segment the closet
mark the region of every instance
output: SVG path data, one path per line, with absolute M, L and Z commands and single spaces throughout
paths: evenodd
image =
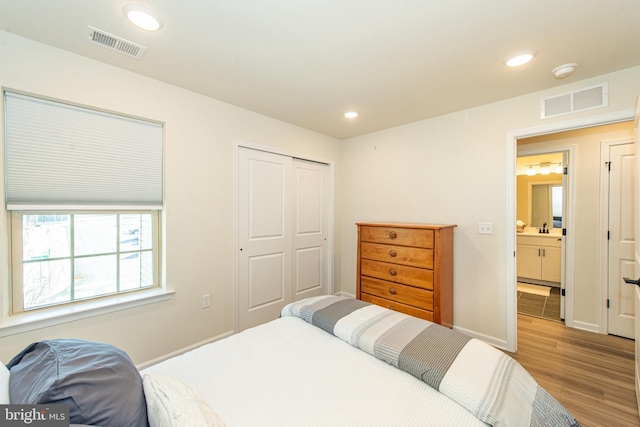
M 329 165 L 275 153 L 243 147 L 238 147 L 238 195 L 238 261 L 237 280 L 238 328 L 242 330 L 278 318 L 284 305 L 297 300 L 329 292 L 329 250 L 328 239 L 330 190 L 329 185 Z

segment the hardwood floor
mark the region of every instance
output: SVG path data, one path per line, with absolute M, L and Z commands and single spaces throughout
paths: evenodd
M 588 332 L 566 327 L 563 323 L 518 314 L 518 353 L 508 353 L 517 360 L 529 371 L 536 381 L 567 408 L 584 427 L 601 426 L 611 427 L 640 426 L 640 422 L 636 401 L 634 379 L 634 341 L 618 337 Z

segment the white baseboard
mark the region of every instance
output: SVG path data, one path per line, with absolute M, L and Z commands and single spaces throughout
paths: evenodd
M 355 295 L 350 294 L 342 291 L 335 293 L 336 296 L 343 296 L 343 297 L 355 299 Z
M 228 337 L 234 334 L 234 331 L 229 331 L 211 338 L 180 349 L 170 353 L 148 361 L 142 363 L 138 365 L 136 365 L 137 369 L 141 371 L 149 367 L 169 359 L 175 357 L 202 346 Z
M 507 344 L 506 340 L 499 339 L 495 337 L 482 334 L 465 328 L 457 327 L 454 324 L 453 329 L 459 332 L 485 342 L 493 346 L 502 350 L 507 350 Z
M 593 332 L 598 333 L 600 333 L 600 330 L 599 325 L 585 322 L 582 322 L 574 320 L 572 328 Z

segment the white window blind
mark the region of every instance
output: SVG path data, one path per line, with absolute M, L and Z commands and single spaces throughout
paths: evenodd
M 5 92 L 5 168 L 6 202 L 8 210 L 42 209 L 161 209 L 163 200 L 163 173 L 162 124 L 155 123 L 9 92 Z

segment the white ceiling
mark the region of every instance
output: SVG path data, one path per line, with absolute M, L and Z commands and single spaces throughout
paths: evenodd
M 622 69 L 640 65 L 640 0 L 631 0 L 184 0 L 0 0 L 0 29 L 132 71 L 293 124 L 342 139 L 532 92 Z M 86 42 L 88 25 L 147 47 L 146 55 L 140 61 Z M 165 26 L 154 34 L 135 28 L 123 17 L 122 6 L 133 3 L 152 9 L 162 17 Z M 533 61 L 519 69 L 509 69 L 501 62 L 512 52 L 534 48 L 538 53 Z M 550 70 L 566 62 L 578 62 L 577 72 L 562 81 L 554 78 Z M 360 111 L 358 119 L 347 120 L 341 115 L 348 110 Z

